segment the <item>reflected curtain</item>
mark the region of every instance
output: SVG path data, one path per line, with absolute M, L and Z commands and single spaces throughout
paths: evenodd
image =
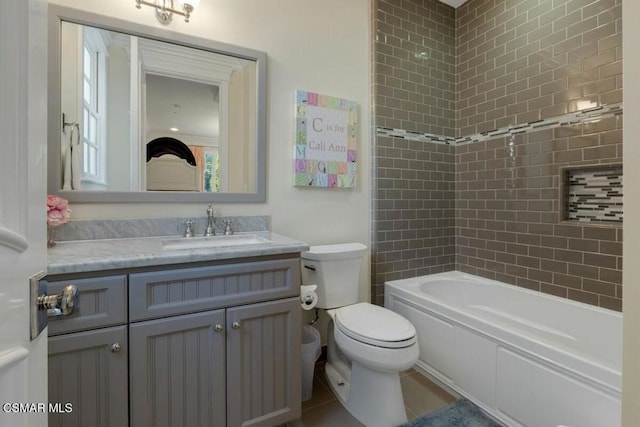
M 199 178 L 198 184 L 199 188 L 198 189 L 201 193 L 203 190 L 203 186 L 204 182 L 203 178 L 204 166 L 204 153 L 205 147 L 189 145 L 189 148 L 192 152 L 196 161 L 196 165 L 198 166 L 198 180 Z

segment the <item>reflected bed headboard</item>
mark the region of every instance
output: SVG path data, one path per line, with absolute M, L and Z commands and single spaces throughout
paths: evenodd
M 147 175 L 147 190 L 158 191 L 199 191 L 200 187 L 199 182 L 199 170 L 192 152 L 185 144 L 175 138 L 165 137 L 161 137 L 153 140 L 147 144 L 147 165 L 146 169 Z

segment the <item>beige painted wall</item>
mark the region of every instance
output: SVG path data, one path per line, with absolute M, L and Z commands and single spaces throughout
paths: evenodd
M 624 145 L 624 172 L 625 178 L 624 199 L 625 219 L 623 241 L 624 264 L 623 275 L 623 341 L 623 427 L 636 427 L 640 419 L 640 346 L 640 288 L 639 284 L 640 270 L 638 259 L 640 252 L 640 224 L 638 220 L 640 213 L 640 170 L 637 166 L 640 162 L 640 146 L 637 139 L 640 134 L 640 122 L 635 118 L 640 117 L 640 80 L 637 75 L 640 68 L 640 57 L 637 53 L 637 42 L 640 38 L 640 28 L 635 24 L 640 13 L 640 3 L 636 0 L 623 0 L 623 12 L 624 90 L 624 110 L 625 120 L 623 133 Z
M 324 0 L 320 2 L 311 0 L 203 0 L 188 24 L 178 17 L 168 26 L 168 30 L 265 51 L 268 55 L 267 120 L 268 167 L 267 204 L 215 204 L 216 215 L 271 215 L 273 231 L 314 244 L 354 241 L 370 244 L 370 168 L 369 33 L 369 0 Z M 355 100 L 360 104 L 360 133 L 358 186 L 353 190 L 338 190 L 293 188 L 292 183 L 292 162 L 294 127 L 294 95 L 297 88 Z M 74 219 L 82 219 L 205 215 L 206 204 L 76 204 L 72 206 Z M 49 2 L 161 28 L 150 8 L 137 9 L 133 0 L 54 0 Z M 366 262 L 361 285 L 363 297 L 369 295 L 369 268 Z

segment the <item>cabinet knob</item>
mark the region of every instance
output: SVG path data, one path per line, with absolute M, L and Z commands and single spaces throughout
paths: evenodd
M 117 342 L 113 344 L 112 344 L 110 348 L 110 350 L 112 353 L 116 353 L 120 351 L 121 349 L 121 345 Z
M 240 327 L 240 322 L 238 321 L 234 321 L 232 324 L 232 328 L 235 329 L 239 329 Z
M 215 332 L 221 332 L 223 330 L 223 326 L 220 324 L 216 324 L 214 328 Z

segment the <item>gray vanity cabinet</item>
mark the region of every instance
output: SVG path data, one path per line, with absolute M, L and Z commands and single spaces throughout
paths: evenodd
M 70 316 L 51 322 L 49 330 L 49 362 L 50 402 L 73 402 L 73 413 L 50 417 L 50 426 L 115 427 L 166 427 L 276 426 L 300 417 L 301 357 L 300 261 L 297 254 L 284 254 L 203 265 L 139 268 L 120 275 L 91 277 L 67 275 L 49 283 L 51 291 L 71 282 L 78 286 L 80 299 L 77 311 Z
M 127 335 L 126 326 L 118 326 L 91 331 L 80 332 L 52 337 L 48 339 L 48 399 L 50 403 L 64 405 L 68 403 L 72 404 L 71 410 L 65 413 L 49 413 L 49 427 L 119 427 L 128 425 L 128 380 Z
M 218 310 L 135 323 L 130 326 L 131 359 L 130 363 L 131 413 L 131 426 L 142 427 L 185 426 L 212 427 L 225 425 L 226 415 L 225 357 L 224 310 Z
M 129 286 L 131 385 L 131 426 L 224 426 L 258 426 L 275 426 L 300 416 L 300 365 L 301 313 L 299 296 L 300 282 L 299 260 L 297 256 L 208 266 L 144 272 L 129 275 Z M 191 422 L 185 422 L 192 416 L 198 417 Z
M 130 365 L 131 409 L 131 425 L 143 427 L 184 426 L 212 427 L 225 426 L 275 426 L 300 416 L 300 306 L 298 297 L 286 299 L 135 323 L 130 325 L 131 361 Z
M 50 319 L 48 330 L 48 398 L 50 403 L 64 405 L 71 402 L 72 410 L 64 413 L 49 413 L 49 427 L 119 427 L 128 425 L 128 363 L 126 313 L 126 303 L 127 275 L 115 275 L 111 276 L 77 279 L 53 280 L 48 283 L 49 293 L 56 293 L 69 283 L 77 284 L 79 291 L 78 304 L 72 315 Z
M 227 426 L 271 426 L 284 423 L 300 416 L 301 382 L 300 374 L 301 324 L 300 298 L 289 299 L 242 306 L 227 309 Z

